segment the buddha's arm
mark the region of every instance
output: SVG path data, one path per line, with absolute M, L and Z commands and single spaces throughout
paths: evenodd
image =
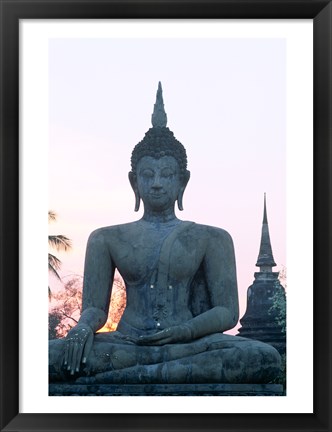
M 194 318 L 190 322 L 194 338 L 203 336 L 204 329 L 207 334 L 229 330 L 235 326 L 239 317 L 238 295 L 237 286 L 235 257 L 233 243 L 231 237 L 226 231 L 215 229 L 211 236 L 204 259 L 204 271 L 208 290 L 212 306 L 210 310 Z
M 77 325 L 69 332 L 66 338 L 65 349 L 64 364 L 72 375 L 80 370 L 81 363 L 85 363 L 93 345 L 93 334 L 104 325 L 107 319 L 111 293 L 111 289 L 114 272 L 109 251 L 102 230 L 97 230 L 91 234 L 88 243 L 86 253 L 83 290 L 83 303 L 82 314 Z
M 86 324 L 95 332 L 104 326 L 107 320 L 108 313 L 110 302 L 112 284 L 114 273 L 114 269 L 111 258 L 110 253 L 103 230 L 97 230 L 92 233 L 89 238 L 86 252 L 84 273 L 82 314 L 78 324 Z

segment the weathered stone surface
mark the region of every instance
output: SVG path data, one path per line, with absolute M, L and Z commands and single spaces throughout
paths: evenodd
M 280 396 L 284 393 L 282 386 L 278 384 L 165 384 L 127 385 L 129 384 L 121 385 L 99 384 L 95 385 L 63 384 L 50 384 L 49 393 L 50 396 Z

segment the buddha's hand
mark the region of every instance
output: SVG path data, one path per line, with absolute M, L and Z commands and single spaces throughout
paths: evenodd
M 165 329 L 152 335 L 146 336 L 139 336 L 137 343 L 139 345 L 162 345 L 174 343 L 181 343 L 188 342 L 192 340 L 192 333 L 190 327 L 186 325 L 176 325 L 178 326 L 173 326 Z
M 65 345 L 64 366 L 70 373 L 72 375 L 80 370 L 81 363 L 86 363 L 87 358 L 92 348 L 94 335 L 92 329 L 87 325 L 79 324 L 71 329 L 67 335 L 65 341 Z

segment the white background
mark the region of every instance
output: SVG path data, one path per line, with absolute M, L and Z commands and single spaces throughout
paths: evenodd
M 225 21 L 165 22 L 117 21 L 92 22 L 52 22 L 23 21 L 20 26 L 21 48 L 21 139 L 20 143 L 21 171 L 21 217 L 20 320 L 20 412 L 29 412 L 243 412 L 312 412 L 312 182 L 312 21 L 229 21 Z M 55 38 L 94 38 L 163 38 L 164 42 L 167 38 L 259 39 L 286 40 L 287 124 L 286 136 L 287 146 L 287 206 L 288 333 L 288 396 L 275 398 L 258 398 L 216 397 L 190 398 L 190 405 L 186 398 L 179 404 L 179 398 L 167 397 L 163 404 L 160 398 L 142 398 L 106 397 L 100 398 L 48 397 L 47 364 L 47 315 L 48 303 L 46 286 L 48 277 L 46 264 L 48 227 L 46 214 L 49 207 L 49 164 L 50 117 L 48 99 L 49 81 L 49 47 Z M 183 127 L 179 113 L 173 116 L 167 106 L 172 104 L 171 88 L 168 95 L 164 83 L 165 106 L 169 117 L 169 126 L 186 147 L 190 159 L 190 147 L 177 132 Z M 149 122 L 142 126 L 140 121 L 141 131 L 134 134 L 130 149 L 141 139 L 149 126 Z M 306 334 L 297 330 L 306 316 Z M 153 89 L 153 98 L 147 97 L 151 115 L 155 92 Z M 303 233 L 306 232 L 305 247 L 300 249 L 295 245 L 304 244 Z M 204 107 L 204 112 L 209 119 L 208 107 Z M 200 132 L 206 138 L 206 128 Z M 151 83 L 155 89 L 158 83 Z

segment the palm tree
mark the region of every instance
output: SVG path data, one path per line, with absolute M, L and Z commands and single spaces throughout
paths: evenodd
M 59 251 L 68 251 L 71 247 L 71 240 L 63 235 L 49 235 L 48 240 L 49 246 Z M 58 272 L 61 266 L 61 262 L 56 256 L 51 253 L 48 253 L 48 266 L 49 272 L 55 276 L 59 281 L 61 278 Z M 48 219 L 50 223 L 56 221 L 56 213 L 52 211 L 48 211 Z M 49 286 L 48 291 L 49 299 L 51 296 L 51 291 Z

